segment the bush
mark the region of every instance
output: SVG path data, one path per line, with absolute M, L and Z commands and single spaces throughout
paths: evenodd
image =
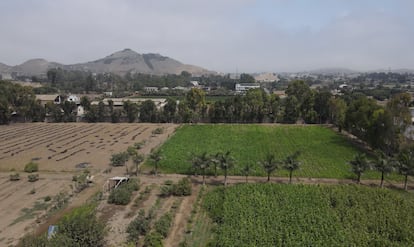
M 12 173 L 14 174 L 10 174 L 10 181 L 16 181 L 20 180 L 20 176 L 19 173 Z
M 34 182 L 38 180 L 39 180 L 39 174 L 29 174 L 28 177 L 28 181 L 30 182 Z
M 183 178 L 176 184 L 172 183 L 168 179 L 160 189 L 160 196 L 165 197 L 172 196 L 170 195 L 179 196 L 186 196 L 191 195 L 192 191 L 191 183 L 189 179 L 187 178 Z
M 162 240 L 162 236 L 158 233 L 154 232 L 149 234 L 145 237 L 144 243 L 144 247 L 163 247 Z
M 26 164 L 24 170 L 25 172 L 30 173 L 37 172 L 38 170 L 38 164 L 33 162 L 30 162 Z
M 128 240 L 131 241 L 137 241 L 140 235 L 144 235 L 148 233 L 150 228 L 150 219 L 146 217 L 145 216 L 145 211 L 141 209 L 138 214 L 138 215 L 128 226 L 126 231 L 128 234 Z
M 182 178 L 177 184 L 173 186 L 173 194 L 176 196 L 188 196 L 192 194 L 192 188 L 190 180 L 187 178 Z
M 155 231 L 165 238 L 167 237 L 171 227 L 172 223 L 172 219 L 173 219 L 170 213 L 167 213 L 160 217 L 160 218 L 155 224 Z
M 58 225 L 58 230 L 55 237 L 61 237 L 72 244 L 64 246 L 104 246 L 105 225 L 97 219 L 94 205 L 86 205 L 76 208 L 70 213 L 64 216 Z
M 110 203 L 118 205 L 126 205 L 130 202 L 133 190 L 134 191 L 140 190 L 139 189 L 139 184 L 138 180 L 134 179 L 130 179 L 129 181 L 123 184 L 122 184 L 117 188 L 111 191 L 111 192 L 108 198 L 108 203 Z
M 153 136 L 154 135 L 158 134 L 162 134 L 164 131 L 164 129 L 162 128 L 156 128 L 156 129 L 152 131 Z
M 160 189 L 160 196 L 163 197 L 167 197 L 172 195 L 173 193 L 173 186 L 169 185 L 163 185 Z
M 44 199 L 45 202 L 51 201 L 51 197 L 50 196 L 46 196 Z

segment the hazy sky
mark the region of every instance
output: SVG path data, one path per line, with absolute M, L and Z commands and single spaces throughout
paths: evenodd
M 128 47 L 139 53 L 157 53 L 174 58 L 184 63 L 197 65 L 221 72 L 256 72 L 269 71 L 274 72 L 304 70 L 331 67 L 343 67 L 361 70 L 397 68 L 414 68 L 414 0 L 262 0 L 67 0 L 0 0 L 0 61 L 13 66 L 31 58 L 44 58 L 48 60 L 67 64 L 95 60 Z

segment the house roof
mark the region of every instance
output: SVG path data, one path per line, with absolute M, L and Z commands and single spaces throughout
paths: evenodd
M 44 94 L 40 95 L 36 95 L 36 99 L 43 101 L 54 101 L 55 99 L 58 95 L 59 94 Z

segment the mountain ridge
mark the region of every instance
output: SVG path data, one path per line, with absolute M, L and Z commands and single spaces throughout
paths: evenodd
M 54 62 L 50 62 L 42 58 L 30 59 L 21 64 L 14 66 L 10 66 L 6 64 L 0 63 L 0 73 L 16 73 L 23 76 L 38 76 L 45 75 L 49 69 L 56 68 L 61 68 L 67 70 L 76 70 L 87 71 L 93 73 L 113 73 L 121 75 L 124 75 L 130 72 L 133 73 L 138 73 L 159 75 L 170 74 L 180 74 L 183 70 L 195 75 L 214 74 L 217 72 L 207 70 L 199 66 L 184 64 L 172 58 L 155 53 L 140 54 L 128 48 L 126 48 L 99 59 L 92 61 L 67 65 Z

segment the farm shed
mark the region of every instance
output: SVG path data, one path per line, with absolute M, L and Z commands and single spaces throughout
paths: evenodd
M 118 186 L 125 182 L 129 181 L 129 177 L 116 176 L 108 179 L 106 183 L 104 185 L 104 191 L 111 191 L 112 189 L 116 189 Z

